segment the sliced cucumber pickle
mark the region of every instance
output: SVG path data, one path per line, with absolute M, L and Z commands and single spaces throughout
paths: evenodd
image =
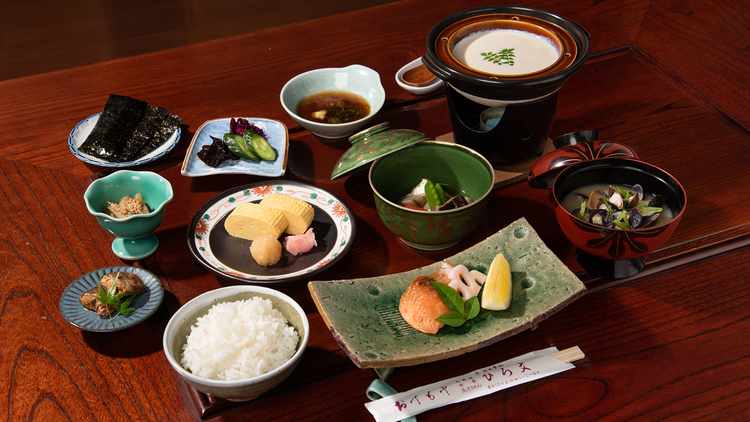
M 262 160 L 255 152 L 250 145 L 242 136 L 234 134 L 228 133 L 224 133 L 223 139 L 228 148 L 235 154 L 240 157 L 243 158 L 258 162 Z
M 266 139 L 249 129 L 246 129 L 243 134 L 245 140 L 251 147 L 257 155 L 264 160 L 270 161 L 274 161 L 277 156 L 276 152 Z

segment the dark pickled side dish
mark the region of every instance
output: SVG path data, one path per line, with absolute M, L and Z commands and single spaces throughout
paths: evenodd
M 204 145 L 197 153 L 197 157 L 207 165 L 215 168 L 225 161 L 230 160 L 237 160 L 240 158 L 229 149 L 223 140 L 212 136 L 210 136 L 212 140 L 212 144 Z

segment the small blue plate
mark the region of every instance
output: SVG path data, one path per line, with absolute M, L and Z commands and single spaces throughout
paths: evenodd
M 92 271 L 76 279 L 66 288 L 61 297 L 59 305 L 60 312 L 69 323 L 83 330 L 93 332 L 110 332 L 122 330 L 135 325 L 152 316 L 162 303 L 164 296 L 164 291 L 161 281 L 153 273 L 141 268 L 130 266 L 111 266 Z M 124 315 L 117 313 L 111 317 L 102 317 L 94 312 L 84 308 L 80 301 L 81 294 L 97 286 L 103 276 L 118 271 L 130 273 L 139 277 L 149 290 L 145 293 L 134 297 L 131 302 L 129 307 L 136 311 Z
M 97 122 L 101 113 L 97 113 L 89 117 L 77 124 L 70 134 L 68 140 L 69 148 L 73 155 L 86 163 L 103 167 L 132 167 L 154 161 L 164 156 L 172 150 L 177 144 L 182 130 L 178 127 L 177 129 L 167 141 L 158 148 L 150 153 L 133 161 L 123 162 L 111 162 L 83 153 L 79 149 L 93 129 Z
M 271 177 L 281 176 L 285 174 L 287 162 L 287 153 L 289 142 L 288 128 L 281 122 L 276 120 L 259 118 L 245 118 L 245 120 L 263 130 L 270 145 L 276 150 L 277 158 L 273 162 L 265 161 L 258 162 L 242 159 L 225 161 L 215 168 L 208 166 L 197 157 L 197 153 L 201 150 L 202 146 L 212 144 L 211 136 L 222 139 L 224 134 L 230 131 L 230 118 L 216 119 L 205 122 L 196 132 L 188 149 L 181 168 L 181 175 L 192 177 L 197 177 L 221 174 L 244 174 Z

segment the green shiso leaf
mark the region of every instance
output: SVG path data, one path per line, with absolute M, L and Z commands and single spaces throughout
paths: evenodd
M 441 322 L 449 326 L 454 327 L 458 327 L 462 325 L 466 322 L 465 316 L 456 311 L 448 311 L 436 319 L 436 321 Z
M 464 301 L 460 294 L 450 286 L 431 280 L 431 282 L 437 291 L 439 296 L 443 302 L 450 310 L 436 319 L 436 320 L 452 327 L 458 327 L 462 325 L 479 314 L 481 307 L 478 299 L 476 296 Z
M 451 287 L 447 285 L 431 280 L 432 285 L 434 286 L 443 302 L 450 310 L 458 312 L 463 315 L 464 313 L 464 303 L 463 299 L 457 291 Z
M 464 304 L 466 319 L 467 320 L 471 319 L 475 317 L 479 314 L 481 307 L 477 296 L 474 296 L 465 301 Z

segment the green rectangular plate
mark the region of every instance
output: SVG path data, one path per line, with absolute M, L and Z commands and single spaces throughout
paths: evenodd
M 357 366 L 363 368 L 384 368 L 414 365 L 461 355 L 489 345 L 534 326 L 586 293 L 586 287 L 550 250 L 523 217 L 476 245 L 445 260 L 453 266 L 463 264 L 469 268 L 486 273 L 495 256 L 501 251 L 510 264 L 512 275 L 512 303 L 505 311 L 484 311 L 476 318 L 457 328 L 445 326 L 436 334 L 423 334 L 405 323 L 398 310 L 399 301 L 404 291 L 416 277 L 431 274 L 440 263 L 401 273 L 370 278 L 330 281 L 310 281 L 308 287 L 320 313 L 334 338 Z

